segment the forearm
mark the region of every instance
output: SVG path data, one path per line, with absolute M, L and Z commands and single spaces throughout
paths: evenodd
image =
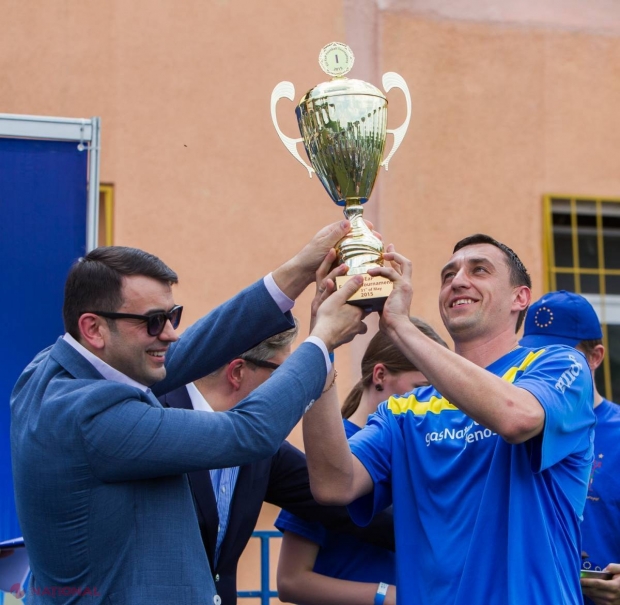
M 352 456 L 343 427 L 335 385 L 325 393 L 304 416 L 303 425 L 303 436 L 311 488 L 314 497 L 320 504 L 347 504 L 354 499 L 350 494 L 353 478 Z
M 388 334 L 402 351 L 424 374 L 432 385 L 450 402 L 477 422 L 499 434 L 508 441 L 514 443 L 522 442 L 542 432 L 545 417 L 543 408 L 533 395 L 523 389 L 519 388 L 427 338 L 407 320 L 388 326 Z
M 164 409 L 139 400 L 120 401 L 125 387 L 118 387 L 111 381 L 103 381 L 94 402 L 84 401 L 83 410 L 86 417 L 81 426 L 87 456 L 96 475 L 104 481 L 122 481 L 185 473 L 197 470 L 243 465 L 273 455 L 290 431 L 299 420 L 309 401 L 318 396 L 325 381 L 325 364 L 322 352 L 313 344 L 306 343 L 301 345 L 282 366 L 276 375 L 255 390 L 230 411 L 216 414 L 172 408 Z M 89 413 L 90 408 L 100 405 L 100 400 L 109 401 L 109 408 L 93 415 Z M 104 388 L 111 393 L 106 399 Z M 126 387 L 127 393 L 132 394 L 131 387 Z
M 293 577 L 278 580 L 278 593 L 281 601 L 295 603 L 299 605 L 373 605 L 379 584 L 345 580 L 333 578 L 310 571 L 303 571 Z M 395 596 L 396 591 L 394 586 L 390 586 L 385 598 L 384 605 L 394 605 L 396 601 Z

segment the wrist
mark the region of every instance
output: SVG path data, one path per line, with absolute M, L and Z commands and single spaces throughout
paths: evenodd
M 381 582 L 378 586 L 377 591 L 375 595 L 374 601 L 374 605 L 384 605 L 389 586 L 388 584 Z
M 315 279 L 314 273 L 307 270 L 302 263 L 299 263 L 297 257 L 293 257 L 277 269 L 272 274 L 275 282 L 282 292 L 287 295 L 290 299 L 295 300 Z
M 382 321 L 385 327 L 385 332 L 392 340 L 397 339 L 399 335 L 405 333 L 409 330 L 414 327 L 408 315 L 396 315 L 390 314 L 389 317 L 382 318 Z
M 388 589 L 384 603 L 384 605 L 396 605 L 396 587 L 393 585 L 389 585 Z
M 321 396 L 329 391 L 334 387 L 336 383 L 336 379 L 338 375 L 336 368 L 332 368 L 332 370 L 328 373 L 325 385 L 322 391 Z
M 309 336 L 315 337 L 320 339 L 324 343 L 331 361 L 331 357 L 335 348 L 335 344 L 332 339 L 329 331 L 321 322 L 317 322 L 317 323 L 312 330 Z

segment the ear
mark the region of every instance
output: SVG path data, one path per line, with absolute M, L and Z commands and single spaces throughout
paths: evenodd
M 373 386 L 379 385 L 382 386 L 384 381 L 386 377 L 387 371 L 385 365 L 381 363 L 379 363 L 374 366 L 372 376 L 372 382 Z
M 530 305 L 531 301 L 531 290 L 526 286 L 518 286 L 514 288 L 514 295 L 513 310 L 520 312 L 526 309 Z
M 238 391 L 241 387 L 243 381 L 244 373 L 246 370 L 246 365 L 244 360 L 240 359 L 235 359 L 226 366 L 225 374 L 229 384 L 234 391 Z
M 585 354 L 590 368 L 593 373 L 600 365 L 603 361 L 605 354 L 605 347 L 601 344 L 597 344 L 594 348 L 589 354 Z
M 109 332 L 108 326 L 104 319 L 92 313 L 83 313 L 78 320 L 78 327 L 81 337 L 86 345 L 96 351 L 101 351 L 105 348 L 106 337 Z

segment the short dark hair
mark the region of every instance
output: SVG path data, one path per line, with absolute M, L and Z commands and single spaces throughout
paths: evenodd
M 501 250 L 505 255 L 510 272 L 511 286 L 526 286 L 531 289 L 531 278 L 525 266 L 518 256 L 511 248 L 487 235 L 478 233 L 467 237 L 457 242 L 453 250 L 454 253 L 463 248 L 468 246 L 480 244 L 489 244 L 494 246 Z M 527 311 L 527 307 L 519 313 L 516 324 L 515 332 L 518 332 L 524 320 Z
M 77 260 L 70 269 L 65 285 L 63 311 L 65 330 L 78 341 L 80 336 L 78 325 L 79 318 L 82 313 L 95 310 L 114 313 L 123 303 L 122 294 L 122 282 L 124 277 L 136 275 L 148 277 L 170 285 L 178 283 L 178 275 L 157 257 L 139 249 L 119 246 L 98 247 Z

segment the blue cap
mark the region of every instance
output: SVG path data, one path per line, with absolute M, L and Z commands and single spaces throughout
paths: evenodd
M 562 290 L 547 294 L 531 305 L 526 316 L 524 328 L 524 335 L 520 342 L 522 346 L 535 347 L 559 344 L 574 346 L 585 340 L 591 340 L 602 339 L 602 332 L 600 322 L 592 305 L 582 295 Z

